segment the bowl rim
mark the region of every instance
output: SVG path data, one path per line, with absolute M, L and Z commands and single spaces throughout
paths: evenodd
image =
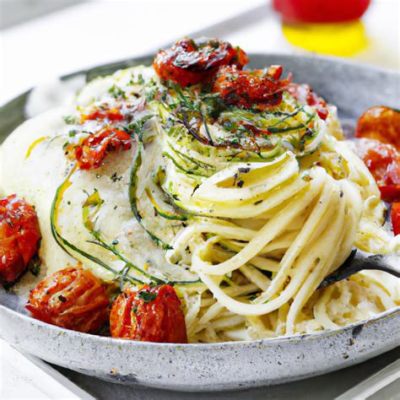
M 31 325 L 35 325 L 39 328 L 54 332 L 57 336 L 61 334 L 80 339 L 92 340 L 108 344 L 113 344 L 121 346 L 151 348 L 159 349 L 164 348 L 180 348 L 197 350 L 204 350 L 247 347 L 251 347 L 259 345 L 283 345 L 291 343 L 318 340 L 343 334 L 345 335 L 350 334 L 355 338 L 366 327 L 377 324 L 377 323 L 400 316 L 400 305 L 385 311 L 365 320 L 355 322 L 345 326 L 333 329 L 327 329 L 311 333 L 282 336 L 250 340 L 213 342 L 209 343 L 170 343 L 148 342 L 116 338 L 80 332 L 67 329 L 38 320 L 28 315 L 12 309 L 0 303 L 0 312 L 5 312 L 9 314 L 14 318 L 18 318 Z

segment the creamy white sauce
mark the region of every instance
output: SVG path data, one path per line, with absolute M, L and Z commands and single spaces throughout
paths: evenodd
M 135 219 L 132 213 L 128 196 L 129 175 L 135 150 L 134 145 L 132 150 L 109 154 L 101 168 L 88 171 L 77 170 L 72 177 L 73 184 L 66 192 L 60 207 L 59 220 L 62 235 L 79 248 L 99 258 L 118 271 L 125 265 L 109 252 L 90 242 L 93 238 L 83 225 L 82 216 L 82 206 L 87 197 L 86 193 L 92 193 L 94 189 L 98 190 L 104 203 L 98 216 L 96 226 L 103 234 L 108 243 L 117 240 L 119 250 L 134 264 L 150 273 L 161 274 L 171 280 L 193 280 L 197 277 L 178 266 L 171 265 L 165 260 L 164 251 L 156 246 Z M 77 261 L 65 252 L 56 242 L 51 234 L 50 213 L 51 207 L 57 188 L 64 180 L 71 163 L 64 153 L 63 146 L 69 127 L 64 121 L 64 117 L 76 111 L 68 106 L 47 111 L 25 122 L 10 135 L 0 149 L 0 191 L 5 194 L 16 193 L 35 206 L 39 218 L 42 240 L 39 255 L 43 264 L 41 276 L 63 268 L 68 264 L 75 265 Z M 132 78 L 132 74 L 122 70 L 111 77 L 97 79 L 85 87 L 80 93 L 76 101 L 78 107 L 87 105 L 106 96 L 110 87 L 117 82 L 120 85 L 126 84 Z M 105 280 L 113 280 L 113 275 L 94 263 L 80 258 L 86 267 L 90 268 L 100 277 Z M 34 113 L 47 103 L 38 104 L 29 106 L 30 113 Z M 34 92 L 31 102 L 47 96 L 38 92 Z M 140 67 L 134 70 L 149 75 L 148 69 Z M 110 179 L 113 174 L 118 175 L 118 180 Z M 32 146 L 33 142 L 48 137 Z

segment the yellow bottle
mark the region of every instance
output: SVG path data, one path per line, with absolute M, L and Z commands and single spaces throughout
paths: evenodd
M 282 31 L 284 36 L 290 44 L 316 53 L 335 56 L 350 57 L 367 48 L 368 44 L 368 40 L 363 22 L 359 19 L 351 22 L 335 23 L 282 23 Z

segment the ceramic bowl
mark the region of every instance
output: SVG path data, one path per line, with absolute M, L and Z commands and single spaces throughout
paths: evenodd
M 51 363 L 103 379 L 126 384 L 139 384 L 153 387 L 186 391 L 205 391 L 235 389 L 282 383 L 317 375 L 359 363 L 396 347 L 400 342 L 400 308 L 392 310 L 368 320 L 341 329 L 313 334 L 253 341 L 210 344 L 193 344 L 183 345 L 150 343 L 127 341 L 79 333 L 63 329 L 32 319 L 25 313 L 21 299 L 11 292 L 0 289 L 0 336 L 21 350 L 39 357 Z M 357 65 L 333 59 L 273 54 L 252 54 L 250 58 L 252 67 L 262 67 L 272 64 L 280 64 L 294 73 L 294 81 L 308 83 L 329 102 L 338 105 L 340 119 L 351 125 L 362 112 L 370 106 L 382 104 L 398 108 L 400 96 L 400 74 Z M 24 110 L 28 92 L 6 104 L 0 110 L 0 136 L 3 140 L 13 129 L 25 119 Z M 140 64 L 150 64 L 152 57 L 143 57 L 82 71 L 63 78 L 67 80 L 79 74 L 85 74 L 89 80 L 98 75 L 106 75 L 118 69 Z

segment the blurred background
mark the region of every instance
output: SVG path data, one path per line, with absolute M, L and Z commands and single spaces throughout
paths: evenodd
M 152 52 L 185 35 L 216 36 L 241 46 L 248 52 L 272 52 L 320 54 L 346 58 L 355 62 L 371 64 L 381 67 L 400 70 L 400 0 L 394 0 L 85 0 L 0 0 L 0 104 L 26 89 L 50 78 L 88 67 Z

